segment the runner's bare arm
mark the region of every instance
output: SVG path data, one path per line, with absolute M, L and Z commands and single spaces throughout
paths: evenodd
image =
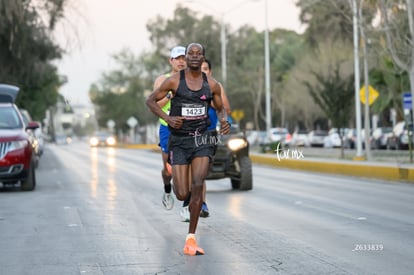
M 179 80 L 176 76 L 172 76 L 165 79 L 158 88 L 153 91 L 149 96 L 146 101 L 147 106 L 154 114 L 163 119 L 173 128 L 181 128 L 182 124 L 183 117 L 172 117 L 165 113 L 161 108 L 157 102 L 163 98 L 167 95 L 169 91 L 173 92 L 177 89 Z
M 225 90 L 222 84 L 220 83 L 218 83 L 221 89 L 221 96 L 224 108 L 225 108 L 227 115 L 230 115 L 231 113 L 231 109 L 229 101 Z M 215 109 L 217 109 L 213 102 L 212 105 Z
M 216 109 L 217 114 L 221 125 L 220 132 L 222 134 L 228 134 L 230 130 L 230 125 L 227 119 L 227 114 L 223 104 L 221 92 L 221 88 L 218 82 L 214 80 L 213 79 L 210 85 L 210 86 L 212 93 L 213 99 L 213 103 Z
M 223 105 L 225 109 L 227 114 L 230 115 L 231 113 L 231 107 L 228 99 L 227 94 L 222 84 L 220 82 L 219 84 L 221 88 L 221 95 L 223 103 Z
M 153 86 L 153 90 L 156 90 L 167 77 L 166 75 L 160 75 L 155 81 Z M 168 95 L 157 101 L 157 103 L 161 108 L 165 106 L 168 102 L 170 100 L 171 96 L 167 96 L 171 93 L 166 94 Z

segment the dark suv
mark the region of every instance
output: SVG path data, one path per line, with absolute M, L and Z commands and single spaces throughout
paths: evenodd
M 232 124 L 231 130 L 228 135 L 220 135 L 218 139 L 216 153 L 208 175 L 206 179 L 215 179 L 230 178 L 232 187 L 233 189 L 250 190 L 253 188 L 252 177 L 252 167 L 251 160 L 249 156 L 249 144 L 246 137 L 240 130 L 238 124 Z
M 19 91 L 18 87 L 4 84 L 0 84 L 0 182 L 4 184 L 15 184 L 20 183 L 21 190 L 28 191 L 34 190 L 36 185 L 35 169 L 36 163 L 36 159 L 29 135 L 27 131 L 37 129 L 40 125 L 35 122 L 29 122 L 26 127 L 19 109 L 14 103 Z

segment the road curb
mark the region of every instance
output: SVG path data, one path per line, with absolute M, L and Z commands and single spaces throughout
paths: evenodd
M 258 154 L 250 153 L 250 157 L 253 163 L 261 164 L 276 167 L 324 173 L 363 177 L 396 181 L 402 181 L 414 183 L 414 168 L 407 165 L 385 163 L 368 163 L 364 161 L 351 161 L 327 159 L 319 160 L 315 158 L 311 160 L 303 159 L 278 159 L 276 154 Z M 156 151 L 160 151 L 158 144 L 124 144 L 117 147 L 132 149 L 148 149 Z
M 117 146 L 121 148 L 134 149 L 145 149 L 158 150 L 159 148 L 159 146 L 155 144 L 122 144 Z
M 292 159 L 278 159 L 276 155 L 268 155 L 270 156 L 262 155 L 250 154 L 251 162 L 277 167 L 317 172 L 355 176 L 388 180 L 399 181 L 406 181 L 414 183 L 414 168 L 396 164 L 394 165 L 390 164 L 355 162 L 356 163 L 351 162 L 330 160 L 310 160 L 300 159 L 296 160 Z

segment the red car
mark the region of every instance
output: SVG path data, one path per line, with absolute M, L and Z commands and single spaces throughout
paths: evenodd
M 8 184 L 16 184 L 20 183 L 21 190 L 28 191 L 34 190 L 36 185 L 35 169 L 36 163 L 36 158 L 28 131 L 38 128 L 39 124 L 35 122 L 30 122 L 26 127 L 21 114 L 14 102 L 19 91 L 19 87 L 5 84 L 0 84 L 0 181 L 3 185 Z

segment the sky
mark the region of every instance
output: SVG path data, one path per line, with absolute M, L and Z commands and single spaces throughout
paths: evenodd
M 68 81 L 65 85 L 61 87 L 60 92 L 73 104 L 89 104 L 88 91 L 91 84 L 98 81 L 103 72 L 110 71 L 114 66 L 111 55 L 120 51 L 125 48 L 129 48 L 136 54 L 150 50 L 149 32 L 145 29 L 148 21 L 155 18 L 159 15 L 166 18 L 172 18 L 176 5 L 180 4 L 193 10 L 199 12 L 199 16 L 208 15 L 216 16 L 218 21 L 224 17 L 224 22 L 230 26 L 230 31 L 246 24 L 253 26 L 259 31 L 264 30 L 266 25 L 265 15 L 267 11 L 267 25 L 269 29 L 282 28 L 303 32 L 304 28 L 298 20 L 299 11 L 295 5 L 296 0 L 152 0 L 148 1 L 136 0 L 70 0 L 70 5 L 65 13 L 66 19 L 60 23 L 55 33 L 57 41 L 67 52 L 60 61 L 55 62 L 60 74 L 66 76 Z

